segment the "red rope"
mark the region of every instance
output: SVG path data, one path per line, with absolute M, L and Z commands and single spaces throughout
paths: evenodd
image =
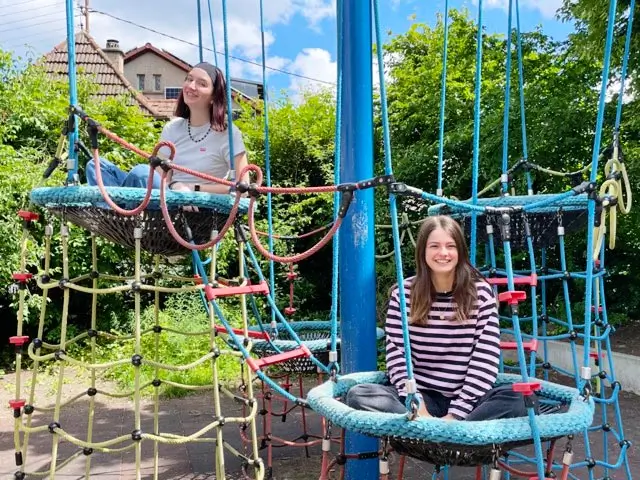
M 99 150 L 97 148 L 93 150 L 93 158 L 95 169 L 97 185 L 102 196 L 106 203 L 117 213 L 124 216 L 133 216 L 138 214 L 146 208 L 150 200 L 151 194 L 153 187 L 153 181 L 154 169 L 150 168 L 145 195 L 139 206 L 131 210 L 124 209 L 117 205 L 111 198 L 105 187 L 101 173 Z M 166 146 L 171 150 L 170 159 L 175 155 L 175 147 L 171 142 L 161 141 L 154 148 L 152 155 L 156 155 L 161 147 Z M 166 172 L 162 174 L 162 183 L 166 178 Z

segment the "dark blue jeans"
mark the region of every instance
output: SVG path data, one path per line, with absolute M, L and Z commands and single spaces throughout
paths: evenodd
M 472 421 L 489 420 L 527 416 L 523 394 L 513 391 L 511 385 L 504 385 L 492 389 L 480 400 L 473 411 L 467 416 L 466 421 Z M 346 398 L 347 405 L 358 410 L 401 414 L 407 412 L 405 405 L 405 398 L 400 396 L 394 386 L 375 384 L 359 384 L 350 389 Z M 442 417 L 447 414 L 451 400 L 438 392 L 426 390 L 422 392 L 428 413 L 434 417 Z M 536 395 L 533 395 L 536 413 L 538 400 Z
M 146 164 L 140 164 L 133 167 L 129 173 L 125 172 L 109 161 L 100 157 L 100 167 L 103 184 L 108 187 L 126 187 L 147 188 L 150 165 Z M 88 186 L 97 186 L 97 181 L 95 171 L 95 164 L 92 158 L 86 165 L 86 175 Z M 153 181 L 153 189 L 159 189 L 161 179 L 160 175 L 154 172 Z

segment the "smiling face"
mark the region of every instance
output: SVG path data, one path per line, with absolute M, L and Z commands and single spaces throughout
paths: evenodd
M 453 275 L 458 264 L 458 250 L 457 245 L 453 237 L 441 228 L 435 228 L 429 235 L 426 242 L 425 259 L 427 265 L 432 274 L 437 275 L 444 275 L 446 276 Z
M 183 95 L 184 103 L 191 109 L 197 108 L 209 109 L 212 102 L 213 85 L 210 77 L 205 70 L 198 68 L 193 68 L 188 74 L 183 85 Z

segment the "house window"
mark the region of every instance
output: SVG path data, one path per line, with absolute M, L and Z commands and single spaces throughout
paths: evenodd
M 161 75 L 159 74 L 155 74 L 153 75 L 154 79 L 154 91 L 161 91 Z
M 167 87 L 165 90 L 165 99 L 176 99 L 178 98 L 181 91 L 181 87 Z
M 145 75 L 143 74 L 137 74 L 138 90 L 143 91 L 144 91 L 145 87 Z

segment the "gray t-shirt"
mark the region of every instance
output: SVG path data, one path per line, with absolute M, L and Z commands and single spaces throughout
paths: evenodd
M 230 159 L 229 136 L 228 130 L 221 132 L 212 130 L 207 134 L 210 127 L 206 125 L 191 128 L 191 139 L 188 132 L 188 120 L 183 118 L 174 118 L 164 126 L 161 139 L 172 142 L 176 148 L 174 160 L 175 164 L 184 167 L 220 178 L 224 178 L 228 175 L 230 168 Z M 245 152 L 245 147 L 240 130 L 233 124 L 233 156 Z M 171 181 L 178 181 L 205 184 L 215 183 L 174 170 Z M 170 152 L 168 148 L 162 147 L 159 152 L 164 156 L 169 156 Z M 196 141 L 204 137 L 203 141 Z

